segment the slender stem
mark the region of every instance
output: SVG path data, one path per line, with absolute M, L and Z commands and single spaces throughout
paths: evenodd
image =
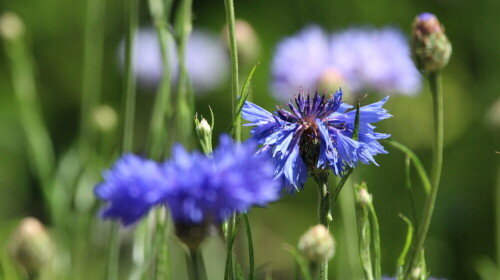
M 107 275 L 107 280 L 117 280 L 119 272 L 119 260 L 120 244 L 120 240 L 118 232 L 119 224 L 113 223 L 111 229 L 110 233 L 109 248 L 108 260 Z
M 328 171 L 322 171 L 324 172 L 319 172 L 314 175 L 314 179 L 318 185 L 318 209 L 319 223 L 323 225 L 328 229 L 330 223 L 332 219 L 330 208 L 330 192 L 328 176 L 329 175 Z M 320 264 L 319 273 L 319 279 L 324 280 L 328 280 L 328 260 Z
M 496 195 L 496 243 L 497 249 L 496 247 L 497 253 L 497 266 L 500 270 L 500 164 L 497 173 Z
M 197 249 L 190 249 L 189 254 L 189 271 L 188 276 L 189 274 L 189 280 L 206 280 L 206 275 L 205 268 L 201 252 Z
M 189 35 L 191 34 L 192 28 L 192 0 L 182 0 L 179 7 L 178 16 L 176 19 L 176 27 L 179 37 L 178 46 L 178 56 L 180 73 L 177 85 L 178 89 L 177 95 L 176 120 L 176 132 L 178 139 L 182 142 L 187 142 L 190 138 L 192 127 L 193 108 L 189 105 L 193 105 L 191 101 L 190 86 L 188 77 L 188 73 L 186 61 L 186 52 Z
M 372 202 L 369 205 L 370 218 L 370 222 L 373 239 L 374 255 L 374 272 L 375 278 L 376 280 L 380 280 L 382 278 L 381 273 L 381 258 L 380 239 L 379 224 L 377 216 Z
M 87 149 L 95 146 L 96 136 L 96 132 L 92 125 L 93 121 L 92 115 L 100 100 L 101 90 L 102 63 L 104 40 L 104 21 L 106 1 L 98 0 L 88 0 L 87 5 L 85 24 L 84 51 L 83 73 L 82 84 L 82 100 L 80 126 L 80 156 L 84 158 L 88 157 Z
M 171 0 L 149 0 L 149 9 L 156 29 L 161 52 L 163 71 L 161 82 L 157 93 L 153 109 L 150 127 L 149 151 L 152 158 L 159 159 L 161 156 L 165 148 L 169 146 L 168 142 L 165 146 L 164 140 L 166 135 L 165 134 L 167 130 L 166 126 L 169 125 L 172 112 L 171 103 L 171 78 L 169 56 L 169 47 L 171 47 L 171 41 L 168 26 L 168 16 L 170 13 L 172 2 Z
M 126 3 L 125 16 L 128 20 L 127 30 L 125 40 L 125 78 L 124 83 L 125 95 L 124 112 L 125 116 L 123 132 L 123 138 L 122 149 L 124 152 L 128 152 L 132 150 L 133 142 L 134 123 L 135 115 L 136 84 L 133 69 L 133 42 L 138 23 L 138 18 L 139 0 L 128 0 Z
M 247 213 L 243 213 L 242 215 L 244 218 L 246 229 L 248 243 L 249 255 L 249 271 L 250 269 L 249 276 L 248 280 L 253 280 L 255 276 L 255 261 L 254 256 L 253 245 L 252 234 L 249 219 Z
M 413 222 L 415 227 L 418 228 L 418 219 L 416 207 L 415 203 L 415 199 L 411 179 L 411 164 L 410 157 L 406 155 L 405 164 L 405 179 L 409 197 L 411 209 L 412 210 Z
M 429 74 L 429 81 L 432 95 L 433 103 L 434 134 L 434 159 L 431 179 L 432 187 L 430 192 L 427 198 L 422 219 L 416 240 L 414 249 L 410 257 L 410 265 L 406 271 L 404 279 L 406 280 L 410 279 L 412 271 L 416 268 L 419 262 L 419 255 L 421 254 L 432 217 L 437 195 L 441 173 L 441 169 L 443 156 L 443 99 L 439 72 L 434 72 Z
M 232 108 L 235 128 L 233 138 L 238 141 L 241 141 L 241 116 L 238 117 L 237 110 L 238 97 L 239 89 L 238 64 L 237 46 L 236 42 L 235 27 L 235 20 L 234 5 L 233 0 L 224 0 L 226 13 L 226 18 L 229 31 L 229 38 L 231 58 L 232 80 Z

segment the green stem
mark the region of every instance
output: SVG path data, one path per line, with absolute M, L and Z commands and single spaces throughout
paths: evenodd
M 253 246 L 252 234 L 249 219 L 247 213 L 243 213 L 244 221 L 245 221 L 246 231 L 248 243 L 249 255 L 249 271 L 250 269 L 249 276 L 248 280 L 253 280 L 255 276 L 255 264 Z
M 153 109 L 150 127 L 150 136 L 149 151 L 152 158 L 159 159 L 164 151 L 165 147 L 169 147 L 169 143 L 165 144 L 167 125 L 169 124 L 172 112 L 171 103 L 171 78 L 169 58 L 170 36 L 168 28 L 169 25 L 168 20 L 172 3 L 172 0 L 149 0 L 150 13 L 156 29 L 161 52 L 163 71 L 161 82 L 157 93 Z
M 37 93 L 33 58 L 29 49 L 28 49 L 23 35 L 20 34 L 14 38 L 4 38 L 4 43 L 6 54 L 10 61 L 12 69 L 12 74 L 13 90 L 18 106 L 18 112 L 21 125 L 24 131 L 28 155 L 31 169 L 40 182 L 42 194 L 45 201 L 44 206 L 53 220 L 56 214 L 53 208 L 53 201 L 52 187 L 55 162 L 55 158 L 52 141 L 43 120 L 42 110 Z
M 410 265 L 406 271 L 404 279 L 409 280 L 412 272 L 418 265 L 419 261 L 419 257 L 422 251 L 430 224 L 432 217 L 438 191 L 441 173 L 443 154 L 443 99 L 439 72 L 433 72 L 428 75 L 432 95 L 433 103 L 434 134 L 434 159 L 431 179 L 432 187 L 430 192 L 427 198 L 421 223 L 415 243 L 414 249 L 410 257 Z
M 339 196 L 340 192 L 344 186 L 353 170 L 354 169 L 349 167 L 347 171 L 344 174 L 336 188 L 334 192 L 332 198 L 331 207 L 333 210 L 335 206 Z
M 229 38 L 231 58 L 232 82 L 232 107 L 234 122 L 234 129 L 235 127 L 233 138 L 237 141 L 241 141 L 241 118 L 236 111 L 238 102 L 239 83 L 238 70 L 238 60 L 236 39 L 235 30 L 235 22 L 234 5 L 233 0 L 224 0 L 226 13 L 226 17 L 229 33 Z
M 319 223 L 323 225 L 328 229 L 330 223 L 332 219 L 330 207 L 330 192 L 328 176 L 329 175 L 328 171 L 325 171 L 314 174 L 314 179 L 318 185 L 318 209 Z M 328 260 L 320 264 L 319 280 L 328 280 Z
M 189 251 L 189 271 L 188 276 L 189 274 L 189 280 L 206 280 L 206 275 L 205 268 L 201 252 L 197 249 L 192 249 L 190 250 Z
M 80 126 L 80 156 L 87 159 L 88 155 L 87 149 L 95 147 L 96 136 L 96 132 L 93 126 L 93 113 L 99 103 L 101 92 L 102 63 L 104 40 L 104 21 L 106 1 L 98 0 L 89 0 L 87 3 L 85 26 L 83 75 L 82 82 L 82 100 Z
M 138 23 L 139 0 L 126 0 L 125 16 L 128 20 L 127 30 L 125 40 L 125 78 L 124 83 L 125 95 L 124 112 L 125 116 L 123 132 L 122 152 L 128 152 L 132 150 L 133 142 L 134 123 L 135 115 L 136 84 L 133 69 L 133 45 L 134 37 Z
M 370 218 L 370 222 L 373 239 L 374 245 L 373 243 L 374 251 L 374 275 L 376 280 L 380 280 L 382 278 L 381 269 L 381 256 L 380 241 L 379 224 L 377 216 L 372 202 L 369 205 Z
M 117 280 L 119 272 L 119 263 L 120 245 L 120 241 L 118 231 L 119 224 L 113 223 L 110 231 L 109 250 L 108 259 L 107 276 L 107 280 Z
M 496 231 L 497 259 L 497 266 L 500 271 L 500 164 L 497 173 L 496 197 Z
M 179 38 L 178 48 L 179 50 L 178 54 L 180 74 L 177 85 L 178 89 L 177 96 L 176 131 L 180 141 L 184 142 L 188 141 L 191 134 L 192 126 L 192 117 L 193 117 L 191 105 L 190 87 L 186 62 L 186 50 L 189 36 L 192 30 L 192 0 L 181 0 L 176 23 L 176 27 Z

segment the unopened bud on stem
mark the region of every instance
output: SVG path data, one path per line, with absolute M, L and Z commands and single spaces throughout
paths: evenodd
M 412 56 L 418 69 L 422 72 L 426 73 L 439 71 L 447 65 L 452 52 L 452 48 L 450 43 L 444 32 L 444 28 L 435 15 L 428 13 L 422 13 L 415 18 L 413 25 L 411 44 L 411 48 Z
M 44 226 L 35 218 L 24 218 L 14 231 L 9 241 L 9 252 L 13 259 L 28 272 L 35 272 L 37 271 L 48 263 L 54 254 L 54 246 Z
M 335 242 L 332 236 L 327 228 L 324 225 L 320 224 L 313 227 L 306 232 L 300 239 L 298 245 L 298 250 L 303 254 L 305 258 L 314 263 L 319 263 L 324 262 L 330 260 L 334 256 L 335 250 Z

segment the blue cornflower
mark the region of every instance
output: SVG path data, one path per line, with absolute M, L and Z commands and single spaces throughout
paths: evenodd
M 220 222 L 226 219 L 234 212 L 244 212 L 254 205 L 262 206 L 278 198 L 279 182 L 274 179 L 274 166 L 270 158 L 264 154 L 254 156 L 257 147 L 255 142 L 251 141 L 243 144 L 236 144 L 227 136 L 222 136 L 218 147 L 211 158 L 206 157 L 196 152 L 189 154 L 180 145 L 175 148 L 172 160 L 166 164 L 166 174 L 172 180 L 168 183 L 171 189 L 166 201 L 172 212 L 173 219 L 187 224 L 198 223 L 208 220 Z
M 373 156 L 380 153 L 387 153 L 377 140 L 387 138 L 390 134 L 377 133 L 373 131 L 375 127 L 371 124 L 392 116 L 382 107 L 389 97 L 386 97 L 380 101 L 360 108 L 359 133 L 357 141 L 352 139 L 354 127 L 356 110 L 352 110 L 353 107 L 342 102 L 342 91 L 338 90 L 333 97 L 321 96 L 316 92 L 312 98 L 302 92 L 295 99 L 295 104 L 288 102 L 289 111 L 278 107 L 275 112 L 271 113 L 251 102 L 246 101 L 242 111 L 243 118 L 255 126 L 251 132 L 254 138 L 262 145 L 260 152 L 265 153 L 270 152 L 275 160 L 277 167 L 275 176 L 281 178 L 285 189 L 291 193 L 303 187 L 308 175 L 308 170 L 331 168 L 336 175 L 341 175 L 346 168 L 356 166 L 358 161 L 367 164 L 372 163 L 376 164 Z
M 272 74 L 271 89 L 274 96 L 281 101 L 289 100 L 297 88 L 315 88 L 319 86 L 334 84 L 340 85 L 357 94 L 366 90 L 387 93 L 416 94 L 421 89 L 421 77 L 410 57 L 410 51 L 407 40 L 401 31 L 395 28 L 387 27 L 379 29 L 371 28 L 350 28 L 340 32 L 329 34 L 317 26 L 309 26 L 293 36 L 284 39 L 277 45 L 272 64 Z
M 110 204 L 101 212 L 102 217 L 118 219 L 125 225 L 132 224 L 143 216 L 154 206 L 160 203 L 164 198 L 167 193 L 168 189 L 166 177 L 161 165 L 154 161 L 142 158 L 132 154 L 126 154 L 116 162 L 110 170 L 105 171 L 103 175 L 104 181 L 96 187 L 94 191 L 96 196 Z
M 108 205 L 102 213 L 103 217 L 119 219 L 125 225 L 131 224 L 141 218 L 153 207 L 157 205 L 165 205 L 170 208 L 174 222 L 186 225 L 206 224 L 212 222 L 221 222 L 235 212 L 243 212 L 254 206 L 263 206 L 278 198 L 279 182 L 274 179 L 274 166 L 270 157 L 264 154 L 260 155 L 254 155 L 257 148 L 256 143 L 252 141 L 241 144 L 236 144 L 227 136 L 221 136 L 220 144 L 211 156 L 206 156 L 198 152 L 189 153 L 179 145 L 175 147 L 172 159 L 163 163 L 159 163 L 128 154 L 119 159 L 112 169 L 104 173 L 105 181 L 96 187 L 95 194 L 101 199 L 107 201 Z
M 195 29 L 191 34 L 188 40 L 186 48 L 186 65 L 189 77 L 196 94 L 204 94 L 219 89 L 227 80 L 230 68 L 230 61 L 223 42 L 214 34 L 205 30 Z M 133 45 L 133 61 L 134 73 L 140 86 L 146 89 L 154 89 L 158 87 L 162 78 L 163 72 L 162 56 L 157 34 L 154 29 L 148 28 L 141 28 L 134 38 Z M 173 38 L 168 36 L 168 56 L 171 75 L 173 85 L 177 82 L 179 71 L 178 51 Z M 121 65 L 124 63 L 124 42 L 122 42 L 118 50 Z

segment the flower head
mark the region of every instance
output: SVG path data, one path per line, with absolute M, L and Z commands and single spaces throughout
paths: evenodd
M 288 100 L 296 88 L 314 88 L 323 83 L 324 79 L 332 73 L 336 73 L 336 83 L 342 82 L 342 86 L 356 93 L 366 90 L 388 93 L 416 94 L 420 89 L 421 83 L 420 75 L 410 59 L 410 52 L 406 38 L 400 31 L 394 28 L 375 29 L 371 28 L 352 28 L 330 35 L 317 26 L 309 26 L 296 35 L 285 39 L 277 46 L 272 66 L 272 91 L 275 97 L 282 101 Z
M 190 36 L 186 48 L 186 65 L 189 77 L 194 87 L 195 93 L 201 94 L 216 90 L 227 79 L 229 71 L 229 60 L 223 43 L 214 35 L 208 32 L 201 30 L 194 30 Z M 156 33 L 153 29 L 143 28 L 135 35 L 133 46 L 133 62 L 134 72 L 140 85 L 147 89 L 153 89 L 159 86 L 163 73 L 163 66 L 160 45 Z M 168 36 L 168 57 L 173 85 L 177 81 L 179 74 L 179 69 L 178 52 L 173 38 Z M 123 64 L 124 43 L 121 44 L 119 54 Z
M 267 155 L 259 155 L 253 156 L 256 150 L 256 144 L 251 142 L 243 144 L 236 144 L 227 136 L 222 136 L 218 147 L 210 158 L 195 152 L 190 154 L 185 151 L 181 146 L 177 146 L 174 151 L 174 155 L 171 161 L 165 164 L 166 177 L 171 178 L 169 195 L 165 199 L 171 210 L 174 221 L 181 221 L 188 224 L 195 224 L 208 220 L 220 222 L 226 219 L 234 212 L 244 212 L 254 205 L 262 206 L 278 198 L 278 182 L 273 179 L 274 167 Z
M 126 154 L 116 162 L 110 170 L 104 172 L 104 181 L 94 189 L 95 195 L 101 199 L 109 202 L 109 205 L 103 209 L 101 213 L 102 217 L 118 219 L 125 225 L 131 224 L 138 220 L 143 216 L 154 206 L 160 203 L 164 198 L 168 191 L 167 180 L 161 166 L 154 161 L 145 159 L 132 154 Z
M 251 141 L 243 144 L 236 144 L 227 136 L 222 136 L 218 147 L 210 157 L 197 152 L 189 153 L 180 146 L 175 147 L 172 159 L 164 163 L 159 163 L 132 155 L 126 155 L 117 161 L 111 170 L 104 173 L 104 182 L 95 187 L 95 194 L 101 199 L 107 201 L 108 205 L 102 213 L 102 217 L 119 219 L 125 225 L 131 224 L 141 218 L 153 207 L 159 204 L 164 204 L 170 208 L 174 222 L 186 225 L 196 225 L 222 221 L 235 212 L 243 212 L 254 206 L 263 206 L 278 198 L 278 182 L 274 178 L 274 166 L 270 158 L 266 155 L 254 155 L 256 150 L 256 144 Z
M 387 153 L 377 140 L 389 137 L 389 134 L 375 133 L 373 123 L 392 116 L 382 107 L 389 97 L 387 97 L 378 102 L 360 108 L 359 133 L 357 141 L 352 139 L 354 130 L 356 112 L 353 107 L 342 102 L 342 91 L 338 90 L 333 96 L 327 97 L 316 92 L 312 98 L 302 92 L 295 98 L 294 103 L 288 102 L 288 110 L 278 107 L 273 114 L 250 102 L 245 102 L 242 113 L 245 119 L 255 126 L 252 130 L 253 137 L 262 145 L 260 152 L 270 152 L 278 165 L 274 176 L 281 178 L 285 189 L 290 193 L 303 187 L 308 175 L 308 170 L 331 168 L 336 175 L 341 175 L 345 167 L 355 167 L 358 161 L 367 164 L 371 162 L 376 164 L 373 156 L 380 153 Z

